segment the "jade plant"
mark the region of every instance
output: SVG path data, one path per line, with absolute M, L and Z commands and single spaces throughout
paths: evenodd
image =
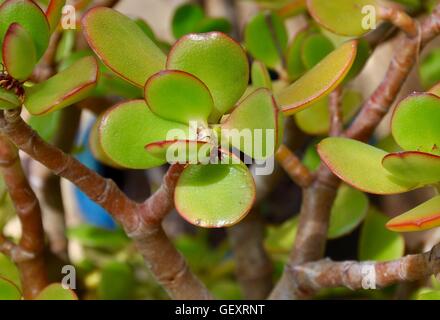
M 205 0 L 170 6 L 159 1 L 155 10 L 130 9 L 138 16 L 122 14 L 115 0 L 82 0 L 67 4 L 65 0 L 0 0 L 0 299 L 162 299 L 168 296 L 177 299 L 248 299 L 357 298 L 390 298 L 401 292 L 393 286 L 386 290 L 371 290 L 439 274 L 439 247 L 435 232 L 428 231 L 420 242 L 401 233 L 440 227 L 440 79 L 437 48 L 421 55 L 425 46 L 439 34 L 440 9 L 438 1 L 329 0 L 246 0 L 251 16 L 234 1 Z M 438 299 L 440 285 L 434 277 L 404 298 Z M 398 94 L 416 64 L 423 92 Z M 378 46 L 387 46 L 394 51 L 382 81 L 376 77 L 384 68 L 375 55 Z M 340 259 L 357 257 L 360 261 L 335 262 L 323 256 Z M 169 17 L 167 32 L 155 20 Z M 423 246 L 427 252 L 406 256 Z M 376 90 L 365 89 L 370 82 L 377 86 Z M 371 197 L 371 193 L 398 197 Z M 414 90 L 417 78 L 407 84 Z M 340 286 L 351 290 L 327 290 Z

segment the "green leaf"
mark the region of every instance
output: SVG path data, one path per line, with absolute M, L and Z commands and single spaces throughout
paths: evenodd
M 341 46 L 328 55 L 319 63 L 298 80 L 281 91 L 278 96 L 278 102 L 283 108 L 284 115 L 291 115 L 302 110 L 314 102 L 328 94 L 335 89 L 344 78 L 353 64 L 356 54 L 357 41 L 350 41 Z
M 193 121 L 199 123 L 206 124 L 214 104 L 213 99 L 206 85 L 197 78 L 190 74 L 182 71 L 165 70 L 158 73 L 149 78 L 145 86 L 144 94 L 148 107 L 158 116 L 167 120 L 179 122 L 188 125 Z
M 143 100 L 133 100 L 115 106 L 105 112 L 99 127 L 99 138 L 102 149 L 109 158 L 120 166 L 135 169 L 144 169 L 159 166 L 166 162 L 146 153 L 144 149 L 145 145 L 153 142 L 165 140 L 170 140 L 177 137 L 167 137 L 172 129 L 178 130 L 183 133 L 187 133 L 189 129 L 185 125 L 163 119 L 155 115 L 151 111 Z M 178 137 L 183 140 L 189 137 Z
M 42 57 L 48 46 L 50 33 L 48 22 L 45 15 L 38 5 L 36 5 L 33 1 L 27 0 L 7 0 L 0 6 L 0 44 L 2 44 L 6 33 L 9 27 L 12 23 L 18 23 L 27 31 L 34 43 L 37 56 L 37 60 Z
M 18 107 L 22 104 L 21 103 L 17 96 L 12 92 L 0 87 L 0 109 L 6 110 L 9 109 L 13 109 Z
M 20 275 L 19 271 L 17 267 L 10 259 L 10 258 L 5 255 L 1 253 L 0 254 L 0 277 L 9 281 L 20 290 L 21 288 L 21 284 Z
M 317 142 L 316 138 L 308 145 L 305 151 L 302 161 L 305 166 L 310 170 L 312 171 L 316 171 L 321 163 L 321 160 L 318 153 L 316 149 Z
M 69 228 L 67 231 L 67 237 L 77 241 L 81 244 L 88 247 L 93 248 L 107 249 L 118 250 L 123 248 L 129 244 L 130 240 L 121 229 L 113 230 L 109 230 L 92 226 L 93 225 L 83 224 L 73 227 Z
M 89 137 L 89 146 L 92 154 L 95 158 L 96 159 L 102 163 L 108 166 L 116 168 L 121 168 L 121 166 L 114 162 L 104 151 L 101 145 L 99 138 L 99 127 L 102 120 L 103 113 L 101 113 L 96 120 L 91 129 Z
M 383 158 L 382 164 L 385 168 L 396 177 L 423 185 L 434 184 L 440 181 L 440 157 L 432 154 L 414 151 L 410 151 L 408 152 L 402 152 L 389 154 Z
M 11 24 L 6 33 L 3 43 L 3 61 L 6 69 L 9 75 L 18 80 L 23 81 L 27 79 L 31 75 L 37 61 L 36 50 L 32 39 L 26 30 L 20 25 L 16 23 Z
M 303 29 L 298 32 L 294 37 L 292 41 L 287 50 L 286 57 L 287 66 L 287 70 L 289 77 L 293 80 L 295 80 L 301 76 L 306 70 L 302 58 L 301 60 L 301 55 L 302 47 L 308 33 L 307 29 Z
M 318 33 L 314 33 L 307 36 L 304 40 L 302 44 L 301 51 L 301 58 L 305 67 L 308 69 L 312 68 L 335 49 L 333 44 L 325 35 Z
M 35 116 L 31 115 L 28 121 L 29 126 L 31 126 L 39 135 L 41 137 L 47 142 L 51 142 L 55 135 L 59 127 L 60 121 L 60 117 L 61 113 L 60 111 L 56 111 L 50 113 L 39 116 Z
M 267 250 L 271 253 L 279 254 L 285 253 L 289 253 L 292 249 L 297 233 L 299 218 L 296 216 L 284 222 L 284 223 L 279 226 L 270 226 L 268 229 L 267 235 L 264 241 L 264 245 Z
M 43 82 L 26 89 L 24 105 L 31 114 L 37 115 L 41 115 L 46 113 L 55 111 L 75 103 L 85 98 L 95 88 L 98 78 L 98 66 L 94 57 L 87 57 L 78 61 L 68 68 Z
M 270 75 L 266 67 L 261 61 L 256 60 L 252 63 L 251 70 L 251 75 L 252 83 L 253 87 L 260 88 L 268 88 L 266 89 L 272 90 L 272 84 L 271 80 Z
M 50 26 L 50 32 L 54 32 L 58 26 L 62 15 L 62 10 L 65 4 L 66 4 L 66 0 L 50 0 L 49 4 L 46 11 L 46 16 Z
M 262 12 L 253 17 L 246 26 L 244 33 L 244 40 L 247 50 L 257 59 L 261 61 L 271 68 L 277 67 L 281 62 L 281 57 L 284 53 L 287 47 L 288 37 L 286 28 L 280 17 L 274 13 L 268 13 Z
M 347 183 L 362 191 L 378 194 L 394 194 L 408 191 L 417 187 L 417 184 L 397 178 L 382 166 L 382 160 L 387 154 L 386 152 L 364 143 L 358 141 L 345 138 L 326 138 L 319 143 L 318 148 L 318 152 L 323 160 L 333 173 Z
M 35 299 L 36 300 L 78 300 L 78 298 L 74 292 L 70 289 L 65 289 L 61 284 L 57 283 L 54 283 L 49 285 L 40 292 Z
M 187 34 L 194 32 L 197 26 L 203 19 L 205 15 L 202 8 L 198 5 L 188 3 L 190 4 L 184 4 L 178 7 L 175 12 L 172 21 L 172 32 L 175 38 L 177 39 Z
M 249 68 L 246 54 L 240 45 L 232 39 L 224 34 L 217 32 L 202 34 L 191 34 L 183 37 L 172 48 L 167 61 L 167 69 L 172 70 L 179 70 L 187 72 L 197 77 L 207 85 L 214 101 L 214 109 L 210 121 L 215 122 L 225 113 L 230 110 L 246 90 L 249 78 Z
M 204 19 L 199 22 L 194 30 L 195 33 L 203 33 L 216 31 L 219 32 L 228 33 L 230 32 L 232 28 L 231 24 L 227 19 L 223 18 L 213 18 L 205 17 Z
M 420 64 L 419 69 L 419 73 L 422 84 L 424 88 L 428 88 L 440 81 L 440 49 L 437 48 L 433 50 L 427 55 L 423 59 Z
M 311 135 L 322 135 L 328 133 L 330 126 L 329 101 L 329 97 L 327 96 L 314 103 L 309 107 L 295 114 L 295 119 L 296 123 L 301 130 Z M 343 96 L 342 107 L 343 120 L 344 124 L 348 123 L 360 107 L 362 100 L 362 96 L 358 92 L 352 91 L 346 91 Z
M 142 30 L 135 22 L 115 10 L 103 7 L 98 7 L 89 11 L 83 18 L 82 23 L 85 36 L 90 46 L 104 63 L 117 74 L 128 81 L 142 88 L 146 81 L 150 76 L 164 68 L 166 59 L 163 53 L 156 45 Z
M 145 146 L 145 150 L 150 154 L 160 159 L 167 160 L 168 163 L 193 164 L 204 163 L 208 163 L 210 159 L 210 155 L 214 145 L 206 142 L 200 141 L 178 140 L 170 140 L 166 141 L 160 141 L 151 143 Z
M 358 40 L 357 52 L 355 60 L 352 67 L 351 68 L 344 80 L 342 84 L 345 84 L 351 80 L 358 76 L 358 75 L 363 69 L 371 55 L 371 47 L 369 43 L 366 39 L 362 38 Z
M 71 55 L 74 48 L 76 38 L 76 34 L 75 30 L 67 29 L 69 30 L 64 30 L 61 35 L 61 37 L 56 50 L 55 59 L 56 62 L 60 62 L 67 58 Z M 59 66 L 59 70 L 63 70 L 60 68 Z
M 247 155 L 258 160 L 263 160 L 272 155 L 273 155 L 279 143 L 278 139 L 281 135 L 279 131 L 282 131 L 282 115 L 278 108 L 270 91 L 264 88 L 259 88 L 243 100 L 233 111 L 229 116 L 226 121 L 221 124 L 222 134 L 221 141 L 223 145 L 230 145 L 238 149 Z
M 402 235 L 388 230 L 385 227 L 387 220 L 386 216 L 372 208 L 368 213 L 366 217 L 361 231 L 359 247 L 359 259 L 364 260 L 385 261 L 397 259 L 403 256 L 405 247 L 404 240 Z
M 399 232 L 420 231 L 429 229 L 440 226 L 440 196 L 436 196 L 431 199 L 408 211 L 390 220 L 386 225 L 388 229 Z
M 19 289 L 10 281 L 0 276 L 0 300 L 21 300 L 22 295 Z
M 336 198 L 331 210 L 330 225 L 329 224 L 328 239 L 334 239 L 346 235 L 353 231 L 364 219 L 367 213 L 369 203 L 368 198 L 365 194 L 344 184 L 339 187 Z
M 132 299 L 134 294 L 135 280 L 133 269 L 126 263 L 114 261 L 107 264 L 103 269 L 101 275 L 101 279 L 98 288 L 98 295 L 100 299 L 105 300 L 115 300 Z
M 185 168 L 180 177 L 177 184 L 174 197 L 176 208 L 180 215 L 189 222 L 197 226 L 208 228 L 217 228 L 230 226 L 237 223 L 244 218 L 251 208 L 255 199 L 255 185 L 252 176 L 247 167 L 232 155 L 223 154 L 223 159 L 226 163 L 199 165 L 189 165 Z
M 426 152 L 440 154 L 440 97 L 427 93 L 421 94 L 413 94 L 399 103 L 393 114 L 391 122 L 391 127 L 393 136 L 397 143 L 405 150 Z
M 11 218 L 15 216 L 15 210 L 14 206 L 5 186 L 3 179 L 0 179 L 0 185 L 1 189 L 0 194 L 0 232 L 9 221 Z M 1 276 L 1 271 L 0 274 Z
M 417 297 L 417 300 L 440 300 L 440 290 L 424 290 L 424 291 L 420 293 Z
M 377 10 L 377 0 L 334 0 L 330 1 L 326 0 L 308 0 L 307 3 L 309 11 L 315 21 L 325 28 L 337 34 L 348 36 L 360 36 L 370 31 L 369 29 L 364 28 L 362 23 L 366 16 L 366 13 L 362 10 L 367 6 L 371 6 Z

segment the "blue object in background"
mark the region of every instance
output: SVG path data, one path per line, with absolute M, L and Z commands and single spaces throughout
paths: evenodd
M 116 229 L 117 225 L 113 219 L 107 211 L 89 199 L 81 190 L 74 186 L 74 194 L 79 209 L 82 216 L 86 222 L 97 227 L 109 229 Z M 84 147 L 79 153 L 75 154 L 75 158 L 79 160 L 84 165 L 98 173 L 103 174 L 103 166 L 93 157 L 88 143 L 90 134 L 94 121 L 93 120 L 85 126 L 86 129 L 79 133 L 77 145 Z

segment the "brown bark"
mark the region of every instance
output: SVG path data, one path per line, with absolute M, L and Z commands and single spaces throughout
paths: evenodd
M 286 172 L 293 181 L 301 187 L 306 188 L 312 183 L 313 179 L 313 175 L 309 172 L 308 168 L 304 166 L 298 157 L 287 147 L 285 145 L 281 145 L 278 149 L 275 155 L 277 161 Z
M 298 292 L 310 293 L 314 293 L 321 289 L 326 288 L 346 287 L 353 290 L 364 289 L 384 288 L 396 283 L 421 280 L 440 272 L 440 243 L 429 251 L 422 254 L 409 255 L 397 260 L 382 262 L 359 262 L 355 261 L 335 262 L 328 259 L 307 263 L 303 265 L 294 266 L 290 271 L 294 277 Z
M 44 258 L 45 239 L 39 202 L 29 184 L 21 166 L 17 148 L 4 136 L 0 136 L 0 167 L 10 196 L 13 202 L 18 217 L 21 223 L 22 234 L 19 245 L 21 253 L 21 257 L 13 256 L 13 260 L 17 263 L 20 273 L 23 290 L 24 299 L 32 299 L 43 289 L 48 285 L 47 273 Z
M 174 165 L 164 179 L 164 185 L 151 197 L 144 203 L 138 203 L 128 199 L 112 180 L 105 179 L 95 172 L 86 167 L 74 158 L 42 140 L 21 118 L 18 110 L 5 111 L 0 121 L 0 130 L 7 135 L 16 146 L 44 165 L 56 174 L 69 180 L 84 192 L 90 199 L 103 207 L 123 226 L 127 233 L 134 241 L 156 279 L 168 292 L 172 298 L 181 299 L 210 299 L 211 295 L 206 288 L 190 271 L 184 259 L 176 249 L 165 234 L 160 224 L 160 220 L 173 205 L 172 196 L 179 173 L 182 169 Z

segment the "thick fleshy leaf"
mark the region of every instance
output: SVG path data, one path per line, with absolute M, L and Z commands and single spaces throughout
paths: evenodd
M 404 213 L 390 220 L 386 225 L 388 229 L 399 232 L 420 231 L 429 229 L 440 226 L 440 196 L 435 196 L 435 197 Z
M 325 35 L 318 33 L 313 33 L 306 37 L 302 45 L 301 50 L 301 58 L 305 67 L 308 69 L 310 69 L 320 62 L 324 58 L 334 50 L 335 48 L 333 44 Z
M 277 11 L 281 18 L 285 19 L 291 17 L 296 16 L 307 11 L 306 0 L 291 0 L 293 1 L 288 1 L 280 8 Z
M 11 109 L 19 107 L 21 103 L 17 96 L 12 92 L 0 87 L 0 109 Z
M 362 71 L 371 55 L 371 46 L 368 41 L 364 38 L 358 39 L 358 41 L 357 52 L 355 60 L 347 75 L 344 79 L 342 83 L 342 85 L 343 85 L 355 78 Z
M 144 95 L 147 103 L 152 112 L 164 119 L 183 123 L 188 125 L 193 121 L 200 122 L 204 124 L 207 123 L 208 118 L 213 108 L 214 103 L 211 95 L 206 85 L 193 75 L 182 71 L 166 70 L 158 73 L 149 78 L 145 86 Z
M 296 237 L 298 226 L 299 219 L 297 215 L 278 226 L 269 226 L 267 231 L 267 235 L 265 239 L 264 244 L 267 250 L 272 254 L 286 254 L 290 252 L 293 246 Z
M 10 281 L 0 276 L 0 300 L 20 300 L 22 295 L 19 289 Z
M 321 163 L 321 160 L 316 148 L 317 143 L 320 142 L 315 139 L 308 145 L 308 146 L 305 151 L 304 154 L 302 161 L 305 166 L 310 170 L 312 171 L 316 171 L 319 167 Z
M 251 157 L 258 160 L 262 160 L 274 154 L 279 142 L 278 137 L 280 136 L 279 131 L 282 130 L 282 121 L 281 114 L 270 91 L 264 88 L 260 88 L 246 98 L 234 109 L 225 122 L 221 124 L 222 134 L 222 145 L 231 145 Z
M 373 208 L 371 208 L 368 213 L 361 230 L 359 246 L 359 259 L 363 261 L 385 261 L 397 259 L 403 256 L 405 245 L 403 236 L 386 229 L 385 225 L 387 221 L 387 217 Z
M 295 119 L 299 128 L 305 132 L 312 135 L 319 135 L 326 134 L 330 127 L 329 100 L 328 96 L 314 103 L 309 107 L 295 114 Z M 348 91 L 344 93 L 342 103 L 342 111 L 344 123 L 348 123 L 355 114 L 361 105 L 362 97 L 358 92 L 352 91 Z
M 48 45 L 50 33 L 49 24 L 43 11 L 33 1 L 27 0 L 6 0 L 0 7 L 0 44 L 2 44 L 7 30 L 12 23 L 18 23 L 28 32 L 34 43 L 38 60 L 44 53 Z
M 32 39 L 26 30 L 21 25 L 14 23 L 10 25 L 7 31 L 3 42 L 2 53 L 4 65 L 9 75 L 18 80 L 23 81 L 27 79 L 31 75 L 37 61 L 36 49 Z
M 21 289 L 20 273 L 16 265 L 12 262 L 10 258 L 5 255 L 1 253 L 0 254 L 0 278 L 3 278 L 8 280 L 14 284 L 18 289 Z
M 117 168 L 121 168 L 121 166 L 119 165 L 110 158 L 104 151 L 101 145 L 101 143 L 99 137 L 99 127 L 102 120 L 103 112 L 96 120 L 90 132 L 89 139 L 89 144 L 90 150 L 95 159 L 108 166 Z
M 94 57 L 87 57 L 78 61 L 71 66 L 47 80 L 43 82 L 26 89 L 24 105 L 31 114 L 39 115 L 54 111 L 66 107 L 83 99 L 95 88 L 98 78 L 98 66 Z
M 172 21 L 172 31 L 175 38 L 178 39 L 186 34 L 194 32 L 194 30 L 198 24 L 202 21 L 205 16 L 203 10 L 199 5 L 193 4 L 184 4 L 176 9 Z
M 53 283 L 48 286 L 41 291 L 34 300 L 78 300 L 78 298 L 74 292 L 72 290 L 63 288 L 62 284 L 57 283 Z
M 366 15 L 370 11 L 364 11 L 364 8 L 372 7 L 377 9 L 377 0 L 334 0 L 330 1 L 326 0 L 308 0 L 307 3 L 309 11 L 312 16 L 320 25 L 337 34 L 349 36 L 360 36 L 370 31 L 370 29 L 364 27 L 363 25 Z
M 216 31 L 225 33 L 229 33 L 232 28 L 231 24 L 227 19 L 223 18 L 213 18 L 205 17 L 204 19 L 200 21 L 196 27 L 193 32 L 198 33 L 202 33 Z
M 203 163 L 205 164 L 209 162 L 211 152 L 214 147 L 212 144 L 201 141 L 179 140 L 170 140 L 166 141 L 160 141 L 151 143 L 145 146 L 145 150 L 152 155 L 165 160 L 170 164 L 174 163 L 187 164 L 187 163 L 194 164 Z
M 286 28 L 280 17 L 274 13 L 268 13 L 262 12 L 253 17 L 246 26 L 244 33 L 244 40 L 247 50 L 257 59 L 263 62 L 269 67 L 274 68 L 279 65 L 287 47 L 288 37 Z
M 391 126 L 393 136 L 397 143 L 405 150 L 426 152 L 440 154 L 440 97 L 427 93 L 422 94 L 414 94 L 400 102 L 393 114 Z
M 346 43 L 341 46 L 328 55 L 298 80 L 280 92 L 277 99 L 283 110 L 286 115 L 290 115 L 302 110 L 317 100 L 330 93 L 333 89 L 337 87 L 344 78 L 353 64 L 356 54 L 357 41 L 353 40 Z
M 350 185 L 356 188 L 366 192 L 378 194 L 391 194 L 402 193 L 410 190 L 416 188 L 418 184 L 400 179 L 394 176 L 382 166 L 382 159 L 386 156 L 386 152 L 364 143 L 358 141 L 345 138 L 327 138 L 318 143 L 318 151 L 322 159 L 334 174 Z
M 142 30 L 136 23 L 117 11 L 103 7 L 98 7 L 89 11 L 83 18 L 82 22 L 85 36 L 90 46 L 104 63 L 111 69 L 123 78 L 140 87 L 143 87 L 147 79 L 152 75 L 160 70 L 164 69 L 166 57 L 163 53 L 156 45 Z
M 270 75 L 266 67 L 261 61 L 255 60 L 252 65 L 251 68 L 251 75 L 252 83 L 253 87 L 260 88 L 266 88 L 270 90 L 272 89 L 272 84 L 271 80 Z
M 180 215 L 189 222 L 195 225 L 208 228 L 216 228 L 230 226 L 238 222 L 246 216 L 253 204 L 255 197 L 255 185 L 251 174 L 246 166 L 237 159 L 231 164 L 188 165 L 184 170 L 179 178 L 175 192 L 175 202 L 176 208 Z M 234 157 L 224 153 L 223 156 L 226 162 Z
M 62 10 L 65 4 L 66 4 L 66 0 L 50 0 L 46 12 L 46 16 L 49 23 L 51 32 L 55 31 L 60 21 L 62 14 Z
M 177 130 L 183 134 L 187 134 L 188 130 L 188 126 L 162 119 L 151 112 L 144 100 L 134 100 L 117 105 L 105 112 L 99 127 L 99 138 L 102 149 L 109 158 L 120 166 L 136 169 L 144 169 L 159 166 L 165 163 L 165 161 L 148 154 L 144 149 L 147 144 L 158 141 L 167 140 L 167 133 L 171 134 L 173 129 Z M 185 136 L 180 138 L 185 140 Z
M 344 184 L 339 187 L 336 198 L 331 210 L 330 223 L 328 233 L 328 238 L 332 239 L 340 237 L 350 233 L 360 224 L 365 217 L 367 213 L 369 203 L 368 201 L 368 197 L 362 192 L 352 188 Z
M 302 46 L 305 40 L 308 33 L 307 29 L 299 31 L 294 37 L 287 50 L 286 56 L 287 70 L 288 74 L 291 79 L 295 80 L 301 76 L 306 70 L 303 61 L 301 57 Z
M 440 182 L 440 156 L 416 151 L 410 151 L 406 152 L 402 152 L 389 154 L 383 158 L 382 164 L 385 168 L 396 177 L 423 185 L 434 184 Z
M 191 34 L 183 37 L 172 48 L 167 61 L 167 69 L 172 70 L 181 70 L 192 74 L 197 77 L 206 84 L 213 98 L 215 107 L 209 120 L 216 123 L 220 116 L 229 111 L 243 94 L 247 87 L 249 76 L 249 68 L 247 58 L 245 52 L 239 44 L 225 34 L 218 32 L 212 32 L 203 34 Z

